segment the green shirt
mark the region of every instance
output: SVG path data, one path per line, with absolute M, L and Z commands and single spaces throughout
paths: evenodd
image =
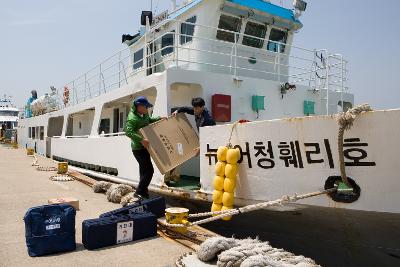
M 132 150 L 139 150 L 144 149 L 144 146 L 140 142 L 144 139 L 143 138 L 139 133 L 139 129 L 140 129 L 150 124 L 160 120 L 162 118 L 158 117 L 151 117 L 147 114 L 139 115 L 141 114 L 137 113 L 135 105 L 133 105 L 131 110 L 128 116 L 126 124 L 124 128 L 125 133 L 131 140 L 131 146 Z

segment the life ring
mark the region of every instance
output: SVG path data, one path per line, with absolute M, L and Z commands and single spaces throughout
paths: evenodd
M 63 99 L 64 104 L 66 107 L 69 102 L 70 98 L 70 92 L 68 87 L 66 86 L 64 86 Z

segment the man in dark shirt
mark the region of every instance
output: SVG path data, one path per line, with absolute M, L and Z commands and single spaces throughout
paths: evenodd
M 195 116 L 196 125 L 198 129 L 205 126 L 212 126 L 217 125 L 207 109 L 205 107 L 205 102 L 203 98 L 198 97 L 192 99 L 192 107 L 180 107 L 171 115 L 175 115 L 179 113 L 186 113 Z M 173 170 L 165 175 L 165 183 L 170 186 L 171 181 L 178 183 L 180 175 L 179 166 Z M 200 148 L 195 149 L 196 155 L 199 155 L 200 151 Z
M 214 120 L 207 109 L 205 107 L 205 102 L 203 98 L 198 97 L 192 99 L 192 107 L 180 107 L 172 114 L 175 115 L 178 113 L 185 113 L 196 116 L 195 117 L 196 125 L 198 129 L 201 127 L 208 126 L 212 126 L 216 125 L 215 121 Z

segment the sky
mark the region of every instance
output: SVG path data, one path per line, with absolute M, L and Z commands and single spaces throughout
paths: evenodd
M 39 96 L 49 91 L 50 86 L 62 87 L 66 83 L 97 64 L 103 59 L 124 47 L 121 43 L 121 34 L 135 34 L 139 28 L 141 11 L 150 9 L 150 1 L 139 0 L 56 0 L 0 0 L 0 95 L 11 95 L 18 106 L 22 107 L 29 96 L 32 89 L 37 89 Z M 355 93 L 355 104 L 368 103 L 375 109 L 400 108 L 400 87 L 397 79 L 400 75 L 400 49 L 398 49 L 400 38 L 400 17 L 397 13 L 400 9 L 400 0 L 373 1 L 369 0 L 308 0 L 307 10 L 300 19 L 305 26 L 297 33 L 294 41 L 295 45 L 308 48 L 326 48 L 331 52 L 343 54 L 349 62 L 350 92 Z M 153 0 L 153 9 L 157 14 L 170 7 L 170 0 Z M 283 3 L 286 7 L 291 5 L 292 0 L 284 0 Z

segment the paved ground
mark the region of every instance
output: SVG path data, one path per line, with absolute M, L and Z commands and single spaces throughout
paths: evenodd
M 121 206 L 107 202 L 103 194 L 96 194 L 92 192 L 91 188 L 76 181 L 68 182 L 53 182 L 48 179 L 50 173 L 36 171 L 35 167 L 31 167 L 32 158 L 25 155 L 25 149 L 13 150 L 0 145 L 0 179 L 1 183 L 0 190 L 0 266 L 113 266 L 172 266 L 174 259 L 189 250 L 175 242 L 166 240 L 160 237 L 93 251 L 86 250 L 81 243 L 81 224 L 83 220 L 96 217 L 103 212 L 114 209 Z M 25 242 L 23 217 L 27 209 L 31 207 L 46 204 L 48 199 L 56 197 L 73 197 L 80 200 L 80 209 L 77 213 L 76 222 L 76 234 L 77 250 L 74 252 L 36 258 L 32 258 L 28 256 Z M 39 163 L 45 166 L 52 166 L 50 159 L 40 158 Z

